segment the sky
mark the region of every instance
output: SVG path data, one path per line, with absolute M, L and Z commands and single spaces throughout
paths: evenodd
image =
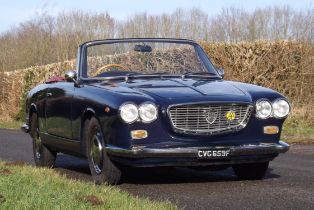
M 17 26 L 22 22 L 32 18 L 37 14 L 47 13 L 51 15 L 57 15 L 59 12 L 75 10 L 80 10 L 88 12 L 101 12 L 108 11 L 110 15 L 117 19 L 122 20 L 137 13 L 146 12 L 149 14 L 155 14 L 170 13 L 179 8 L 187 9 L 194 8 L 198 8 L 209 14 L 209 16 L 213 16 L 218 13 L 224 8 L 231 7 L 243 8 L 249 11 L 251 11 L 257 8 L 262 8 L 275 5 L 280 6 L 288 5 L 292 8 L 298 10 L 314 8 L 314 0 L 217 0 L 138 0 L 58 0 L 0 0 L 0 33 L 4 32 L 9 29 Z

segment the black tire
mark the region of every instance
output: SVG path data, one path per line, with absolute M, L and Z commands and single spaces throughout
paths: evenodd
M 34 161 L 36 166 L 52 168 L 54 166 L 56 158 L 56 152 L 52 151 L 45 146 L 42 142 L 40 135 L 39 137 L 38 117 L 36 113 L 33 113 L 31 117 L 31 121 L 30 126 L 31 127 L 30 134 L 32 138 L 33 146 L 33 151 Z
M 105 143 L 102 131 L 100 125 L 98 121 L 95 117 L 92 117 L 88 122 L 87 120 L 88 126 L 86 126 L 87 130 L 84 130 L 84 136 L 86 143 L 87 151 L 87 155 L 90 169 L 93 179 L 96 184 L 101 184 L 106 183 L 112 185 L 118 184 L 121 178 L 121 171 L 110 159 L 106 153 L 105 148 Z
M 235 165 L 234 164 L 233 169 L 238 178 L 242 180 L 258 180 L 263 178 L 268 168 L 269 164 L 269 162 L 264 162 L 262 163 L 257 163 L 241 164 Z

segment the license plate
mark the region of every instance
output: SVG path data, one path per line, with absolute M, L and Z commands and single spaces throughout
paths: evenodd
M 199 149 L 197 154 L 199 159 L 226 159 L 230 157 L 230 149 Z

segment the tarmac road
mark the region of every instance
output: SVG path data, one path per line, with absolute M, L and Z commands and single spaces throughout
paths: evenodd
M 278 158 L 271 162 L 269 170 L 264 180 L 254 181 L 238 181 L 232 171 L 229 169 L 217 172 L 197 171 L 186 169 L 178 169 L 170 173 L 157 173 L 153 170 L 138 170 L 130 172 L 127 177 L 123 178 L 123 183 L 117 187 L 134 195 L 146 197 L 156 200 L 168 200 L 185 209 L 310 209 L 314 210 L 314 145 L 293 145 L 288 153 L 280 155 Z M 27 163 L 33 165 L 31 142 L 30 137 L 20 131 L 0 129 L 0 159 L 12 161 L 22 161 Z M 88 165 L 86 160 L 80 159 L 65 155 L 58 155 L 55 169 L 61 173 L 65 174 L 69 177 L 86 181 L 91 181 Z

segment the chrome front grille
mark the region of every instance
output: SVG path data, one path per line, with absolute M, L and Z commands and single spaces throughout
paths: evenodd
M 168 111 L 172 125 L 177 132 L 185 133 L 196 134 L 210 135 L 223 133 L 234 132 L 238 131 L 244 128 L 249 120 L 253 109 L 253 106 L 246 104 L 186 104 L 184 105 L 179 105 L 171 106 Z

